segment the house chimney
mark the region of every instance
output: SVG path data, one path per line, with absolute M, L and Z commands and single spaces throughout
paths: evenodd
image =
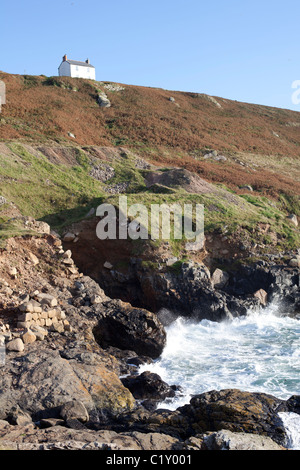
M 87 64 L 90 64 L 90 62 L 88 58 L 86 61 Z
M 67 61 L 67 55 L 64 55 L 63 57 L 63 61 Z

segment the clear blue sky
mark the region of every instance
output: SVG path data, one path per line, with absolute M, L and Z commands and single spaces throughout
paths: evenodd
M 0 10 L 1 34 L 0 70 L 10 73 L 53 76 L 58 74 L 57 69 L 65 53 L 72 59 L 85 61 L 87 57 L 96 68 L 97 80 L 110 81 L 129 84 L 203 93 L 241 101 L 292 109 L 300 111 L 300 104 L 292 103 L 292 83 L 300 78 L 300 0 L 159 0 L 15 0 L 1 0 Z

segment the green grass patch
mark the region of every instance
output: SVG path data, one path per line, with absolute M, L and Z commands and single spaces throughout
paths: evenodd
M 108 180 L 105 184 L 109 186 L 124 182 L 129 183 L 128 192 L 137 193 L 145 190 L 146 188 L 145 182 L 142 173 L 142 171 L 136 168 L 134 158 L 129 155 L 124 153 L 121 160 L 114 162 L 112 166 L 114 167 L 115 173 L 113 177 Z
M 300 216 L 300 200 L 299 196 L 295 196 L 295 195 L 281 193 L 279 196 L 279 199 L 281 203 L 283 210 L 285 210 L 291 214 L 296 214 L 294 215 Z
M 0 217 L 0 249 L 5 248 L 6 240 L 13 237 L 30 235 L 41 236 L 41 235 L 34 231 L 24 227 L 24 225 L 21 220 L 16 219 L 12 220 L 5 219 Z
M 38 157 L 31 154 L 21 144 L 10 144 L 10 149 L 17 155 L 16 159 L 6 157 L 0 154 L 0 175 L 4 178 L 1 187 L 1 194 L 9 201 L 14 202 L 22 214 L 47 221 L 56 229 L 71 222 L 67 214 L 71 214 L 71 219 L 81 217 L 89 210 L 89 202 L 96 199 L 101 199 L 105 194 L 100 182 L 90 177 L 88 173 L 89 165 L 85 154 L 79 149 L 76 158 L 79 166 L 56 165 L 52 163 L 42 154 Z
M 180 188 L 168 188 L 159 184 L 147 189 L 144 178 L 145 170 L 136 169 L 134 156 L 126 153 L 111 163 L 115 171 L 115 176 L 105 183 L 96 180 L 89 175 L 91 165 L 87 154 L 80 148 L 72 147 L 72 154 L 76 156 L 77 165 L 70 166 L 52 163 L 42 154 L 31 154 L 22 144 L 12 143 L 8 145 L 15 155 L 11 157 L 0 154 L 1 195 L 16 205 L 24 216 L 30 216 L 48 222 L 52 228 L 61 231 L 67 226 L 84 218 L 91 207 L 96 207 L 104 201 L 118 206 L 119 194 L 111 195 L 107 192 L 108 186 L 124 182 L 129 183 L 126 194 L 128 207 L 136 203 L 144 203 L 150 215 L 152 204 L 166 205 L 180 204 L 183 209 L 183 204 L 202 204 L 204 208 L 204 226 L 205 234 L 217 232 L 224 233 L 229 237 L 242 230 L 247 232 L 251 239 L 268 244 L 272 241 L 268 233 L 260 235 L 259 224 L 270 224 L 269 232 L 277 233 L 279 241 L 278 249 L 290 249 L 299 247 L 300 243 L 299 231 L 286 218 L 287 212 L 299 213 L 299 200 L 294 196 L 281 195 L 279 201 L 275 202 L 263 196 L 245 195 L 240 196 L 217 189 L 215 193 L 201 194 L 191 194 Z M 180 257 L 183 252 L 186 239 L 174 239 L 171 215 L 171 237 L 169 241 L 173 254 Z M 9 227 L 2 221 L 3 229 L 6 233 L 18 231 L 18 227 Z M 148 233 L 151 231 L 151 221 L 149 217 Z M 192 221 L 195 225 L 195 216 Z M 136 249 L 140 248 L 137 242 Z
M 137 194 L 127 194 L 127 202 L 128 206 L 137 203 L 141 203 L 145 205 L 150 215 L 151 204 L 165 204 L 169 205 L 180 203 L 182 208 L 184 204 L 202 204 L 204 207 L 204 230 L 205 234 L 212 233 L 225 233 L 229 238 L 234 235 L 238 230 L 241 236 L 241 230 L 247 232 L 247 237 L 259 242 L 271 245 L 272 239 L 268 233 L 262 235 L 259 228 L 261 224 L 267 224 L 270 226 L 269 231 L 277 234 L 279 239 L 278 249 L 293 249 L 299 246 L 300 240 L 299 233 L 286 219 L 286 214 L 282 212 L 281 207 L 264 197 L 243 196 L 241 197 L 236 196 L 236 204 L 218 194 L 210 194 L 200 195 L 187 193 L 183 190 L 173 191 L 173 193 L 153 193 L 148 189 Z M 173 238 L 172 213 L 171 220 L 170 244 L 172 252 L 175 256 L 179 256 L 183 252 L 184 246 L 187 240 L 184 237 L 179 240 Z M 107 201 L 118 207 L 118 195 L 107 197 Z M 151 232 L 151 223 L 149 215 L 148 231 Z M 193 217 L 193 223 L 195 223 L 195 217 Z

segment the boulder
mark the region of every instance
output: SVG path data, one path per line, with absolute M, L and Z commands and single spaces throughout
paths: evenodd
M 29 258 L 33 265 L 35 265 L 39 264 L 39 258 L 38 260 L 37 256 L 30 252 L 28 256 L 29 256 Z
M 146 371 L 141 374 L 136 376 L 129 376 L 122 379 L 122 382 L 126 388 L 128 388 L 136 399 L 150 399 L 154 400 L 161 401 L 168 397 L 175 397 L 175 390 L 162 380 L 159 375 L 148 371 Z
M 68 266 L 73 266 L 74 264 L 74 260 L 73 262 L 72 258 L 63 258 L 62 263 Z
M 58 350 L 52 350 L 38 347 L 19 358 L 15 358 L 14 362 L 8 360 L 0 370 L 0 419 L 7 419 L 13 407 L 19 406 L 22 411 L 31 415 L 35 421 L 45 418 L 60 418 L 61 406 L 74 400 L 81 402 L 88 412 L 97 411 L 102 417 L 106 414 L 114 415 L 133 408 L 135 401 L 129 390 L 124 387 L 116 373 L 109 370 L 105 367 L 102 356 L 94 355 L 93 360 L 84 360 L 84 356 L 80 353 L 69 359 L 62 358 Z M 17 388 L 14 383 L 18 384 Z
M 196 242 L 189 242 L 185 243 L 185 250 L 188 251 L 194 251 L 194 252 L 202 250 L 204 247 L 204 239 L 201 240 Z
M 266 306 L 267 304 L 267 299 L 268 295 L 266 291 L 264 289 L 260 289 L 253 294 L 255 298 L 258 298 L 261 305 Z
M 84 276 L 80 278 L 80 281 L 75 281 L 75 295 L 73 298 L 73 305 L 77 304 L 75 303 L 83 304 L 89 299 L 92 304 L 98 304 L 108 300 L 111 300 L 106 295 L 103 289 L 92 279 L 88 276 Z
M 174 265 L 178 260 L 178 258 L 177 257 L 173 257 L 166 260 L 166 266 L 169 266 L 167 267 Z
M 229 279 L 229 277 L 228 273 L 225 272 L 218 268 L 214 271 L 214 272 L 211 278 L 211 280 L 213 287 L 221 289 L 226 285 Z
M 52 295 L 45 293 L 40 293 L 36 296 L 38 300 L 42 305 L 44 304 L 48 305 L 50 307 L 56 307 L 58 304 L 57 298 Z
M 63 236 L 63 241 L 66 242 L 70 242 L 75 241 L 73 240 L 77 237 L 76 236 L 74 233 L 68 232 Z
M 40 313 L 42 312 L 42 308 L 39 302 L 38 302 L 34 300 L 31 300 L 27 302 L 23 302 L 19 307 L 19 310 L 24 313 Z M 19 321 L 27 321 L 23 319 Z
M 6 344 L 6 350 L 9 351 L 22 352 L 24 349 L 24 344 L 21 338 L 17 338 L 10 341 Z
M 73 400 L 69 402 L 68 402 L 63 405 L 62 406 L 60 410 L 60 415 L 62 419 L 66 421 L 72 419 L 76 419 L 83 423 L 87 422 L 89 419 L 89 415 L 83 403 L 77 400 Z
M 106 261 L 103 266 L 104 268 L 108 269 L 112 269 L 113 267 L 113 266 L 110 262 Z
M 32 326 L 31 324 L 31 329 L 34 334 L 35 334 L 36 340 L 41 341 L 43 341 L 46 336 L 48 335 L 48 331 L 47 330 L 43 328 L 38 325 L 33 324 Z
M 35 334 L 30 330 L 27 330 L 22 336 L 22 340 L 24 344 L 29 344 L 35 342 L 37 338 Z
M 62 257 L 65 259 L 70 259 L 72 256 L 72 252 L 71 250 L 67 250 L 64 252 Z
M 285 450 L 284 447 L 279 445 L 270 438 L 266 436 L 262 436 L 255 434 L 239 432 L 233 432 L 226 430 L 222 430 L 204 436 L 202 445 L 200 450 L 243 450 L 250 451 L 257 450 L 264 451 L 269 450 L 274 451 L 281 450 Z
M 259 393 L 244 392 L 236 389 L 229 389 L 219 391 L 215 390 L 194 396 L 187 405 L 178 408 L 174 411 L 162 409 L 151 411 L 140 408 L 121 416 L 118 423 L 120 430 L 138 430 L 144 432 L 162 432 L 183 439 L 188 439 L 192 436 L 225 430 L 235 433 L 246 433 L 267 436 L 280 445 L 286 446 L 288 440 L 285 428 L 279 414 L 285 402 L 270 395 Z
M 101 314 L 97 325 L 94 329 L 95 338 L 102 348 L 106 348 L 112 346 L 120 349 L 131 350 L 138 354 L 155 358 L 159 357 L 163 350 L 166 343 L 166 331 L 156 315 L 146 310 L 133 307 L 129 304 L 118 300 L 112 300 L 106 304 L 105 315 Z
M 25 312 L 20 315 L 18 315 L 18 322 L 30 322 L 32 320 L 33 314 L 34 313 L 29 312 Z
M 192 426 L 195 432 L 226 430 L 234 432 L 244 432 L 264 435 L 270 437 L 276 442 L 282 445 L 286 442 L 286 433 L 282 422 L 277 413 L 277 409 L 282 405 L 282 400 L 276 398 L 268 394 L 244 392 L 236 389 L 229 389 L 218 391 L 212 391 L 195 396 L 191 399 L 190 404 L 178 409 L 182 415 L 186 417 Z
M 111 106 L 110 100 L 109 100 L 107 96 L 104 92 L 101 92 L 98 94 L 97 101 L 101 108 L 102 107 L 107 108 Z
M 34 221 L 34 228 L 38 233 L 45 234 L 50 234 L 51 230 L 51 229 L 50 225 L 45 222 L 41 221 Z
M 90 297 L 90 300 L 91 304 L 98 304 L 102 302 L 102 300 L 101 296 L 94 294 Z
M 285 411 L 295 413 L 300 415 L 300 395 L 292 395 L 285 403 L 285 407 L 282 409 Z
M 51 233 L 51 229 L 49 225 L 45 222 L 41 221 L 39 221 L 31 217 L 21 217 L 20 220 L 24 225 L 27 228 L 29 228 L 34 231 L 41 234 L 49 234 Z
M 12 278 L 16 278 L 17 274 L 18 273 L 16 268 L 15 267 L 11 267 L 9 270 L 9 274 Z
M 298 219 L 296 215 L 294 214 L 290 214 L 287 218 L 297 227 L 298 225 Z
M 11 410 L 9 417 L 9 421 L 13 424 L 19 426 L 25 426 L 29 424 L 33 424 L 31 417 L 28 413 L 23 412 L 19 407 L 18 405 Z
M 299 255 L 294 258 L 292 258 L 289 262 L 289 264 L 292 268 L 293 267 L 299 268 L 300 266 L 300 255 Z

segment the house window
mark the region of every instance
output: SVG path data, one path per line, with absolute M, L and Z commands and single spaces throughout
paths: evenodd
M 77 65 L 76 67 L 76 71 L 80 70 L 79 69 Z

